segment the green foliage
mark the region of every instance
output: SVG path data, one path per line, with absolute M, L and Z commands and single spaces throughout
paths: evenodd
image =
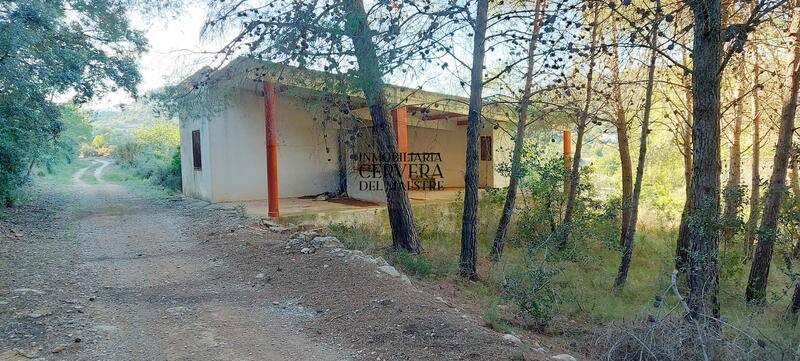
M 107 132 L 97 135 L 105 137 L 101 142 L 112 149 L 111 156 L 134 176 L 143 179 L 172 191 L 177 191 L 181 190 L 180 141 L 178 125 L 174 122 L 151 116 L 135 127 L 124 128 L 113 136 Z M 135 121 L 123 110 L 117 117 Z M 140 111 L 134 113 L 141 115 Z
M 135 141 L 146 147 L 148 151 L 157 154 L 164 156 L 173 151 L 180 143 L 180 137 L 178 128 L 176 124 L 167 122 L 162 119 L 150 125 L 142 125 L 135 129 L 131 132 Z
M 115 147 L 111 154 L 119 163 L 129 167 L 134 167 L 136 158 L 143 152 L 144 148 L 141 144 L 133 142 L 126 142 L 126 143 L 119 145 Z
M 495 330 L 505 333 L 513 333 L 513 329 L 508 323 L 503 320 L 501 312 L 496 301 L 497 300 L 491 300 L 487 306 L 485 310 L 482 318 L 486 326 Z
M 127 143 L 122 146 L 117 147 L 112 155 L 116 158 L 121 166 L 138 178 L 143 179 L 172 191 L 180 191 L 181 187 L 181 177 L 180 162 L 175 167 L 174 156 L 164 157 L 157 154 L 142 151 L 142 146 L 137 143 Z
M 405 272 L 419 279 L 423 279 L 429 277 L 432 272 L 432 266 L 430 262 L 425 259 L 424 255 L 410 253 L 404 249 L 400 249 L 396 251 L 389 251 L 387 254 L 387 258 L 394 264 L 399 264 Z
M 54 155 L 72 147 L 67 144 L 57 144 L 59 137 L 74 119 L 75 113 L 72 109 L 63 112 L 49 99 L 58 94 L 73 93 L 75 103 L 85 102 L 105 92 L 121 88 L 133 94 L 140 77 L 133 57 L 145 50 L 143 33 L 130 29 L 125 13 L 126 2 L 113 0 L 8 0 L 0 3 L 0 100 L 0 200 L 10 205 L 18 195 L 20 186 L 26 181 L 30 165 L 45 158 L 59 159 Z M 76 132 L 83 132 L 78 126 Z
M 733 187 L 726 187 L 723 191 L 723 197 L 726 207 L 730 204 L 735 208 L 736 211 L 735 216 L 729 219 L 722 217 L 721 222 L 723 227 L 729 227 L 733 229 L 736 234 L 744 227 L 743 212 L 746 189 L 743 185 Z
M 554 316 L 559 300 L 552 284 L 553 279 L 560 271 L 547 265 L 547 262 L 531 262 L 524 267 L 506 274 L 502 284 L 503 297 L 514 303 L 519 309 L 523 317 L 531 328 L 538 330 L 543 330 Z

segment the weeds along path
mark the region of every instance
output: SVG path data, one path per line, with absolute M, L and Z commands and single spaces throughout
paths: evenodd
M 521 352 L 519 345 L 484 327 L 479 315 L 469 315 L 440 298 L 378 272 L 375 265 L 324 252 L 310 254 L 286 253 L 286 235 L 271 232 L 234 211 L 196 200 L 162 195 L 143 185 L 132 186 L 101 181 L 109 162 L 97 159 L 102 164 L 93 170 L 98 182 L 85 181 L 92 166 L 78 170 L 73 176 L 74 185 L 40 184 L 33 189 L 29 205 L 7 211 L 0 221 L 0 290 L 0 360 L 34 358 L 77 360 L 506 360 Z M 548 360 L 543 353 L 526 360 Z

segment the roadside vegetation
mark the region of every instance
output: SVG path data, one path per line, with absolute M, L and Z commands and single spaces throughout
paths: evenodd
M 682 332 L 688 343 L 696 333 L 682 328 L 684 310 L 671 287 L 683 184 L 679 181 L 663 181 L 671 167 L 680 167 L 680 154 L 665 147 L 646 182 L 658 185 L 643 193 L 643 208 L 636 239 L 638 252 L 634 253 L 626 286 L 621 290 L 614 287 L 621 249 L 619 244 L 620 196 L 614 189 L 613 173 L 598 174 L 600 170 L 609 169 L 614 155 L 610 143 L 596 144 L 588 149 L 592 166 L 582 169 L 587 175 L 580 188 L 572 244 L 566 248 L 560 247 L 555 236 L 563 221 L 565 162 L 555 151 L 547 131 L 539 131 L 527 141 L 522 163 L 525 175 L 521 183 L 519 203 L 512 221 L 503 257 L 498 263 L 491 259 L 496 226 L 504 201 L 502 190 L 492 189 L 482 192 L 478 219 L 478 268 L 482 270 L 480 281 L 470 281 L 460 277 L 458 260 L 461 206 L 457 201 L 446 208 L 413 207 L 425 252 L 414 255 L 404 251 L 392 251 L 389 230 L 379 222 L 354 225 L 332 225 L 331 230 L 348 247 L 381 256 L 423 284 L 444 284 L 455 288 L 462 303 L 481 310 L 487 326 L 500 332 L 518 334 L 530 332 L 560 339 L 565 345 L 598 357 L 614 347 L 633 348 L 644 346 L 630 336 L 629 332 L 665 334 Z M 720 303 L 725 321 L 730 326 L 718 339 L 732 344 L 724 347 L 748 347 L 754 352 L 737 355 L 743 360 L 790 359 L 798 342 L 798 325 L 785 318 L 792 294 L 793 281 L 791 247 L 787 247 L 780 258 L 785 260 L 770 275 L 770 283 L 778 286 L 769 295 L 770 304 L 761 308 L 754 308 L 743 300 L 740 290 L 747 284 L 749 267 L 742 262 L 744 235 L 738 233 L 722 251 Z M 795 198 L 791 195 L 783 212 L 787 229 L 797 224 Z M 660 339 L 645 346 L 674 351 L 676 339 Z M 708 347 L 722 347 L 722 343 L 709 342 Z M 685 284 L 678 283 L 679 292 L 685 292 Z M 674 354 L 677 360 L 690 354 Z
M 212 69 L 226 64 L 235 54 L 272 62 L 275 69 L 249 69 L 254 80 L 281 83 L 274 70 L 285 64 L 332 73 L 328 84 L 314 84 L 326 106 L 318 122 L 336 125 L 351 144 L 368 127 L 379 152 L 394 155 L 398 149 L 389 115 L 396 104 L 387 103 L 387 81 L 430 76 L 411 85 L 439 82 L 465 97 L 465 158 L 463 198 L 446 209 L 412 207 L 399 172 L 383 172 L 387 203 L 384 217 L 375 224 L 331 227 L 348 246 L 383 256 L 420 281 L 455 285 L 463 299 L 482 307 L 487 325 L 505 332 L 550 334 L 600 360 L 797 360 L 800 356 L 800 171 L 796 119 L 800 93 L 800 0 L 721 1 L 565 0 L 499 1 L 482 0 L 300 1 L 209 1 L 203 35 L 225 37 L 232 30 L 236 35 L 210 60 Z M 117 165 L 111 179 L 133 178 L 176 191 L 181 187 L 178 126 L 173 118 L 158 118 L 141 102 L 123 111 L 87 113 L 81 106 L 117 89 L 136 97 L 141 77 L 135 60 L 147 49 L 144 33 L 131 27 L 126 14 L 143 6 L 167 7 L 157 0 L 7 0 L 0 7 L 0 204 L 11 208 L 24 198 L 25 185 L 37 176 L 55 182 L 69 182 L 70 171 L 88 166 L 80 157 L 112 157 Z M 508 188 L 479 191 L 479 131 L 484 126 L 508 132 L 514 141 L 509 162 L 501 167 L 511 180 Z M 199 77 L 158 93 L 159 106 L 172 113 L 177 102 L 199 113 L 227 100 L 204 87 L 215 81 Z M 559 154 L 556 130 L 575 135 Z M 398 161 L 386 158 L 381 169 L 397 169 Z M 370 119 L 363 119 L 352 110 L 369 108 Z M 264 87 L 265 96 L 282 88 L 280 83 Z M 438 104 L 418 106 L 424 115 Z

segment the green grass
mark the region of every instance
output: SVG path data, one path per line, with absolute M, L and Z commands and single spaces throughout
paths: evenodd
M 621 254 L 598 242 L 586 244 L 579 260 L 556 263 L 563 270 L 553 281 L 559 298 L 554 325 L 547 333 L 569 338 L 611 321 L 632 320 L 654 312 L 653 304 L 656 295 L 664 296 L 668 307 L 678 306 L 677 302 L 670 288 L 676 233 L 674 229 L 658 226 L 641 225 L 637 234 L 632 263 L 626 285 L 621 292 L 614 291 L 613 284 Z M 513 320 L 503 318 L 496 306 L 500 303 L 511 304 L 502 298 L 502 281 L 506 273 L 522 266 L 526 258 L 526 250 L 514 244 L 507 244 L 502 262 L 494 263 L 487 259 L 498 217 L 499 205 L 482 201 L 478 221 L 478 270 L 482 280 L 475 282 L 462 280 L 458 275 L 458 260 L 460 249 L 460 205 L 457 201 L 449 209 L 421 208 L 414 209 L 424 253 L 413 258 L 406 253 L 391 255 L 391 240 L 385 220 L 379 219 L 376 223 L 357 227 L 345 226 L 332 226 L 330 230 L 350 248 L 381 255 L 410 275 L 423 279 L 446 279 L 457 284 L 463 299 L 484 303 L 484 321 L 493 328 L 506 332 L 515 326 Z M 738 261 L 738 255 L 732 253 L 723 264 L 720 296 L 722 315 L 738 327 L 750 330 L 776 342 L 798 341 L 800 328 L 786 324 L 782 321 L 791 293 L 789 278 L 779 269 L 780 258 L 775 258 L 770 276 L 771 304 L 763 309 L 750 308 L 742 301 L 749 265 Z
M 93 164 L 88 160 L 79 158 L 75 158 L 72 162 L 58 166 L 50 172 L 43 171 L 36 175 L 36 179 L 41 182 L 49 184 L 70 185 L 74 184 L 72 177 L 75 172 L 82 168 L 91 166 Z
M 81 178 L 80 178 L 82 182 L 93 185 L 99 184 L 100 182 L 95 175 L 95 171 L 103 164 L 99 162 L 94 162 L 84 173 Z
M 140 184 L 145 182 L 144 180 L 133 175 L 127 170 L 122 168 L 117 165 L 111 165 L 107 166 L 102 177 L 106 181 L 110 183 L 118 184 L 135 183 Z

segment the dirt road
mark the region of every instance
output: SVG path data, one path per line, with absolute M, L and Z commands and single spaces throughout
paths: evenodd
M 160 196 L 144 186 L 119 185 L 102 180 L 107 161 L 98 160 L 103 165 L 78 170 L 71 185 L 36 185 L 28 205 L 7 211 L 0 223 L 0 343 L 0 359 L 137 360 L 495 360 L 510 359 L 519 346 L 482 326 L 478 316 L 469 315 L 438 298 L 394 278 L 381 276 L 374 265 L 331 253 L 287 253 L 284 246 L 288 235 L 268 232 L 237 212 L 194 200 Z M 88 175 L 97 176 L 97 182 L 84 182 Z

